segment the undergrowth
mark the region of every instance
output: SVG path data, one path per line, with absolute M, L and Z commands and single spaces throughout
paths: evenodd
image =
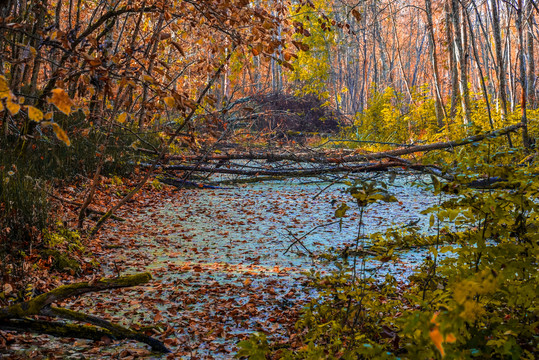
M 431 189 L 440 198 L 439 203 L 423 212 L 430 218 L 431 234 L 425 236 L 413 231 L 391 232 L 376 237 L 380 256 L 374 257 L 360 251 L 353 253 L 351 258 L 334 257 L 337 270 L 328 276 L 315 272 L 310 274 L 310 283 L 318 294 L 303 311 L 302 318 L 295 324 L 302 343 L 285 346 L 273 344 L 261 333 L 240 344 L 239 356 L 254 358 L 320 359 L 534 359 L 538 356 L 539 314 L 537 299 L 539 279 L 537 269 L 539 254 L 539 183 L 536 178 L 537 168 L 533 162 L 522 164 L 515 151 L 492 152 L 492 145 L 486 144 L 474 148 L 474 155 L 460 158 L 449 171 L 455 174 L 453 181 L 441 181 L 433 176 Z M 374 259 L 384 262 L 394 261 L 396 247 L 405 247 L 408 240 L 429 247 L 429 253 L 413 275 L 403 282 L 389 274 L 381 278 L 365 268 Z M 383 188 L 363 183 L 350 184 L 350 193 L 356 201 L 360 213 L 375 202 L 392 200 Z M 503 186 L 478 190 L 468 186 L 478 175 L 491 179 L 503 179 Z M 361 250 L 367 243 L 360 229 L 355 250 Z

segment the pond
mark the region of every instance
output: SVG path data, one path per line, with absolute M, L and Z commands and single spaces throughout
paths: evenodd
M 354 208 L 350 195 L 344 192 L 344 185 L 335 185 L 328 188 L 329 183 L 301 179 L 293 181 L 268 182 L 224 189 L 187 189 L 179 191 L 159 207 L 148 208 L 146 214 L 139 214 L 137 221 L 144 222 L 145 233 L 134 234 L 134 241 L 148 258 L 146 269 L 155 274 L 160 282 L 175 290 L 164 291 L 167 296 L 175 296 L 181 306 L 181 317 L 187 326 L 175 326 L 180 338 L 197 346 L 193 353 L 203 356 L 220 352 L 226 354 L 233 352 L 237 335 L 260 331 L 286 337 L 288 333 L 274 317 L 296 301 L 305 300 L 303 273 L 313 269 L 323 272 L 332 271 L 331 265 L 315 259 L 307 252 L 318 254 L 356 242 L 359 218 L 357 211 L 351 211 L 340 225 L 334 217 L 335 209 L 345 200 Z M 424 178 L 405 176 L 392 180 L 387 176 L 377 175 L 378 179 L 389 184 L 388 190 L 398 198 L 399 202 L 372 204 L 364 211 L 365 232 L 381 231 L 390 226 L 401 226 L 413 222 L 424 229 L 429 221 L 418 213 L 436 202 L 436 198 L 428 191 L 412 185 L 412 181 L 424 181 Z M 416 250 L 401 254 L 400 262 L 387 264 L 382 273 L 389 272 L 403 279 L 425 255 L 425 250 Z M 217 331 L 209 335 L 197 333 L 197 328 L 204 319 L 211 319 Z M 123 265 L 128 267 L 134 251 L 126 251 Z M 298 244 L 290 246 L 299 238 L 304 247 Z M 134 264 L 140 262 L 135 257 Z
M 175 353 L 174 358 L 230 358 L 235 351 L 237 342 L 255 331 L 271 334 L 273 338 L 291 340 L 294 322 L 302 305 L 308 300 L 309 293 L 305 291 L 306 271 L 315 270 L 323 272 L 332 271 L 332 265 L 309 256 L 309 252 L 315 255 L 355 242 L 358 231 L 358 211 L 350 211 L 340 224 L 334 216 L 336 208 L 345 200 L 354 208 L 351 196 L 343 191 L 344 185 L 328 186 L 329 182 L 317 182 L 310 178 L 291 181 L 269 182 L 222 189 L 182 189 L 165 199 L 152 200 L 136 215 L 129 209 L 131 221 L 108 231 L 108 243 L 121 244 L 113 253 L 103 255 L 102 263 L 110 274 L 150 271 L 156 280 L 146 286 L 83 297 L 70 306 L 74 309 L 88 311 L 129 326 L 157 324 L 160 332 L 167 333 L 166 343 Z M 365 232 L 381 231 L 390 226 L 401 226 L 413 222 L 426 229 L 429 220 L 419 212 L 436 202 L 436 198 L 426 190 L 412 185 L 412 181 L 425 181 L 422 177 L 373 175 L 389 184 L 388 190 L 398 198 L 399 202 L 372 204 L 364 211 Z M 402 254 L 398 262 L 387 264 L 381 274 L 388 272 L 403 280 L 425 255 L 425 251 L 416 249 Z M 145 349 L 143 344 L 125 343 L 102 347 L 97 350 L 100 357 L 112 356 L 120 351 Z M 85 343 L 80 341 L 73 351 L 84 351 Z M 290 245 L 298 238 L 302 244 Z

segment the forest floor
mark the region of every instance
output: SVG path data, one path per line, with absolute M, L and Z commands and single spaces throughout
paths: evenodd
M 126 221 L 112 221 L 96 237 L 84 240 L 85 250 L 75 255 L 83 265 L 82 275 L 60 274 L 44 266 L 34 273 L 39 290 L 46 291 L 60 284 L 105 276 L 115 276 L 145 271 L 151 272 L 154 280 L 142 286 L 82 296 L 61 306 L 95 315 L 137 329 L 147 329 L 148 333 L 164 342 L 174 352 L 161 357 L 195 359 L 230 358 L 237 350 L 236 343 L 256 331 L 266 333 L 274 340 L 298 347 L 303 345 L 294 327 L 301 309 L 312 295 L 306 287 L 307 277 L 304 272 L 311 270 L 331 271 L 331 267 L 310 256 L 308 250 L 316 257 L 331 248 L 338 248 L 352 243 L 357 233 L 357 213 L 352 213 L 340 227 L 333 216 L 336 208 L 347 196 L 337 188 L 322 192 L 326 184 L 309 181 L 305 182 L 284 182 L 248 185 L 226 189 L 177 189 L 168 186 L 158 189 L 151 183 L 117 214 Z M 72 339 L 59 339 L 43 335 L 5 333 L 5 348 L 0 347 L 0 354 L 7 358 L 118 358 L 159 357 L 150 352 L 145 345 L 126 341 L 113 343 L 105 337 L 101 342 Z M 394 222 L 404 224 L 416 220 L 417 214 L 432 202 L 422 190 L 399 182 L 394 188 L 400 201 L 393 205 L 376 206 L 368 210 L 365 225 L 371 231 Z M 106 206 L 120 199 L 135 183 L 131 180 L 103 179 L 92 206 L 97 210 L 106 210 Z M 404 277 L 423 256 L 417 251 L 385 270 Z M 80 201 L 87 183 L 82 182 L 64 188 L 60 196 L 66 199 Z M 68 228 L 75 228 L 76 208 L 64 202 L 58 210 Z M 295 239 L 301 239 L 308 251 L 298 243 L 290 248 Z

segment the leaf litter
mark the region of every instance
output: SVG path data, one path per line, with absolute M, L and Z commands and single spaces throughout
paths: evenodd
M 353 243 L 357 233 L 358 213 L 350 212 L 340 228 L 333 215 L 338 204 L 349 199 L 337 186 L 315 197 L 327 184 L 282 182 L 242 186 L 231 189 L 184 189 L 176 192 L 169 188 L 158 191 L 149 186 L 118 214 L 127 220 L 108 227 L 86 246 L 98 260 L 105 275 L 112 276 L 150 270 L 154 279 L 149 284 L 135 288 L 111 291 L 81 297 L 70 304 L 62 304 L 74 310 L 84 311 L 133 328 L 143 330 L 160 339 L 172 350 L 172 354 L 160 356 L 152 353 L 143 345 L 133 342 L 112 343 L 107 339 L 97 343 L 91 341 L 62 339 L 45 336 L 22 335 L 20 341 L 11 346 L 10 356 L 14 358 L 20 353 L 63 358 L 155 358 L 224 359 L 234 357 L 237 342 L 247 338 L 254 332 L 265 332 L 273 341 L 301 345 L 293 326 L 302 307 L 314 293 L 304 286 L 308 280 L 305 274 L 308 270 L 331 271 L 331 266 L 315 259 L 297 244 L 284 254 L 294 239 L 290 234 L 300 238 L 314 227 L 320 226 L 301 240 L 305 247 L 317 254 Z M 400 202 L 368 208 L 364 221 L 366 229 L 371 232 L 395 223 L 405 223 L 415 220 L 418 208 L 425 208 L 434 201 L 427 193 L 403 183 L 396 190 Z M 404 277 L 423 256 L 416 251 L 385 270 Z M 100 197 L 97 202 L 104 206 L 113 199 Z

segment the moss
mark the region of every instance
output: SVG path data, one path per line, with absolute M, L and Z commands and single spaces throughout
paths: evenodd
M 57 301 L 91 292 L 95 292 L 110 289 L 135 286 L 146 283 L 152 278 L 150 273 L 141 273 L 118 278 L 106 279 L 102 279 L 94 283 L 84 282 L 61 286 L 47 293 L 39 295 L 29 301 L 4 308 L 0 308 L 0 320 L 10 318 L 22 317 L 39 314 L 43 307 Z
M 49 249 L 42 251 L 42 256 L 46 258 L 52 257 L 53 261 L 52 265 L 54 269 L 55 269 L 61 272 L 75 272 L 75 273 L 80 271 L 81 267 L 80 263 L 76 260 L 67 255 L 56 250 Z

